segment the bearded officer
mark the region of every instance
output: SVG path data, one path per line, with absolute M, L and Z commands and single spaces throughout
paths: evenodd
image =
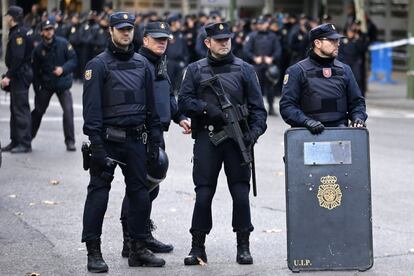
M 146 178 L 146 162 L 157 160 L 161 141 L 161 134 L 160 121 L 155 108 L 153 85 L 153 79 L 150 65 L 144 57 L 135 53 L 132 42 L 135 16 L 124 12 L 120 12 L 110 15 L 110 39 L 106 50 L 90 61 L 86 66 L 83 97 L 84 133 L 88 136 L 91 143 L 90 180 L 84 211 L 83 222 L 82 242 L 86 242 L 88 254 L 88 270 L 92 272 L 105 272 L 109 269 L 102 257 L 100 246 L 103 220 L 106 211 L 111 184 L 116 165 L 108 157 L 123 163 L 119 163 L 125 178 L 126 194 L 130 203 L 127 219 L 128 223 L 128 230 L 131 237 L 128 262 L 129 266 L 142 266 L 159 267 L 165 264 L 164 260 L 156 257 L 147 248 L 144 240 L 148 238 L 146 226 L 149 219 L 150 201 L 148 190 L 145 184 Z
M 249 237 L 254 228 L 251 222 L 249 199 L 250 181 L 250 164 L 242 164 L 241 152 L 234 140 L 229 139 L 216 146 L 210 141 L 210 136 L 220 131 L 225 123 L 224 115 L 221 108 L 211 96 L 211 89 L 203 89 L 200 82 L 216 76 L 220 81 L 233 106 L 248 109 L 248 114 L 246 119 L 251 130 L 248 143 L 252 144 L 266 131 L 266 112 L 259 83 L 253 66 L 234 56 L 231 50 L 231 40 L 233 36 L 227 23 L 211 23 L 205 27 L 207 38 L 203 41 L 209 50 L 206 58 L 189 65 L 183 79 L 178 100 L 179 108 L 183 113 L 191 118 L 193 138 L 195 138 L 193 164 L 193 179 L 195 186 L 196 198 L 190 232 L 192 236 L 192 245 L 190 253 L 184 260 L 185 265 L 198 265 L 200 259 L 204 262 L 208 262 L 205 250 L 205 238 L 212 228 L 212 220 L 211 205 L 216 189 L 218 176 L 223 163 L 230 192 L 233 199 L 233 231 L 237 233 L 237 262 L 241 264 L 252 264 L 253 260 L 249 248 Z
M 341 127 L 350 125 L 352 127 L 365 127 L 365 122 L 367 118 L 365 102 L 354 76 L 349 66 L 337 60 L 338 50 L 340 40 L 343 36 L 338 34 L 333 24 L 327 23 L 313 28 L 310 32 L 309 37 L 312 44 L 312 49 L 307 58 L 288 68 L 284 80 L 280 105 L 280 112 L 285 122 L 293 127 L 307 127 L 311 133 L 318 134 L 322 132 L 325 127 Z

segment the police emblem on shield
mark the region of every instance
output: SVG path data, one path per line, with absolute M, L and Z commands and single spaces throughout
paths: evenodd
M 329 78 L 333 75 L 332 74 L 331 68 L 323 68 L 323 75 L 325 78 Z
M 220 31 L 221 30 L 225 29 L 224 28 L 224 27 L 221 23 L 219 26 Z
M 165 29 L 165 27 L 164 23 L 161 23 L 160 26 L 161 29 Z
M 331 210 L 341 205 L 342 193 L 340 187 L 336 182 L 337 181 L 337 177 L 328 175 L 320 178 L 321 183 L 322 183 L 319 187 L 317 196 L 319 203 L 320 207 L 327 208 L 325 209 Z

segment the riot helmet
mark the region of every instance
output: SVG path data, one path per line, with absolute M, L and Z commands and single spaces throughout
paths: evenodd
M 158 186 L 166 177 L 167 172 L 168 170 L 169 162 L 168 157 L 165 151 L 161 148 L 159 148 L 159 155 L 158 159 L 154 161 L 147 164 L 147 170 L 146 185 L 148 189 L 149 193 L 150 192 Z
M 270 65 L 267 69 L 265 73 L 266 78 L 274 85 L 275 85 L 279 82 L 280 76 L 280 71 L 277 65 Z

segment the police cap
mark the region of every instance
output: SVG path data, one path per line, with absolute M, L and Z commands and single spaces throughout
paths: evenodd
M 229 24 L 225 22 L 221 22 L 223 23 L 211 23 L 206 26 L 205 29 L 208 37 L 215 39 L 222 39 L 229 38 L 233 38 L 234 34 L 231 32 Z
M 56 22 L 54 17 L 52 16 L 51 16 L 46 20 L 41 22 L 41 30 L 47 29 L 50 28 L 55 28 L 55 24 Z
M 15 5 L 11 5 L 8 9 L 5 15 L 9 15 L 15 19 L 23 16 L 23 9 L 20 7 Z
M 157 21 L 157 22 L 148 22 L 144 29 L 144 36 L 150 36 L 154 38 L 167 38 L 171 39 L 172 35 L 168 23 L 164 22 Z
M 317 26 L 314 28 L 310 30 L 309 35 L 310 41 L 312 42 L 316 39 L 326 38 L 331 39 L 339 39 L 345 37 L 337 32 L 335 27 L 333 24 L 329 23 L 325 23 Z
M 133 28 L 134 27 L 135 17 L 134 15 L 126 12 L 117 12 L 110 15 L 110 25 L 111 27 L 115 27 L 117 29 L 126 28 L 124 27 L 129 27 Z

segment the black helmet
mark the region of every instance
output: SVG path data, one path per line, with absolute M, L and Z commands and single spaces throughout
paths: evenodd
M 268 67 L 265 73 L 266 78 L 274 85 L 275 85 L 279 82 L 280 76 L 280 71 L 277 65 L 272 65 Z
M 159 156 L 157 160 L 153 162 L 148 163 L 147 166 L 147 178 L 146 185 L 148 189 L 149 193 L 151 191 L 159 185 L 166 177 L 167 172 L 169 164 L 168 156 L 167 155 L 165 151 L 161 148 L 159 148 Z

